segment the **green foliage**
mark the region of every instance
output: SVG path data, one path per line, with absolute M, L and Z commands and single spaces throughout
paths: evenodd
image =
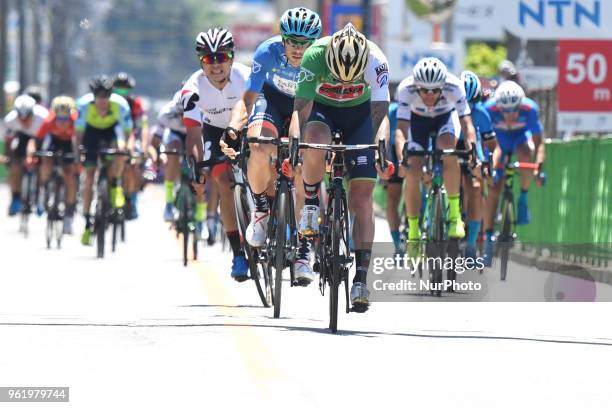
M 507 49 L 502 46 L 496 46 L 493 50 L 493 48 L 484 43 L 474 43 L 469 45 L 465 61 L 465 68 L 474 72 L 478 75 L 484 77 L 490 77 L 497 74 L 497 66 L 502 60 L 506 59 L 507 53 Z

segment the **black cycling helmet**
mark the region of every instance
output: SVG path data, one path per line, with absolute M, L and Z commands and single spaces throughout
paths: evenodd
M 100 75 L 91 79 L 89 83 L 89 87 L 91 91 L 95 95 L 99 93 L 104 93 L 111 94 L 113 87 L 113 83 L 111 79 L 106 75 Z
M 113 81 L 113 85 L 114 87 L 132 89 L 135 87 L 136 83 L 135 79 L 132 76 L 125 72 L 119 72 L 114 76 Z

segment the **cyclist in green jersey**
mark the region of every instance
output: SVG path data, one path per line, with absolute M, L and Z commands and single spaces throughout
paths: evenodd
M 367 39 L 349 23 L 344 28 L 331 36 L 322 38 L 307 49 L 303 57 L 294 102 L 294 110 L 289 132 L 290 137 L 314 143 L 330 143 L 332 132 L 340 131 L 344 144 L 367 144 L 389 137 L 388 107 L 390 99 L 388 85 L 389 73 L 387 59 L 377 45 Z M 351 290 L 351 303 L 359 306 L 359 310 L 366 311 L 369 304 L 369 295 L 366 285 L 367 270 L 369 266 L 374 231 L 372 195 L 377 174 L 374 151 L 354 151 L 346 154 L 349 181 L 348 196 L 349 210 L 354 217 L 353 242 L 355 250 L 356 272 Z M 303 154 L 302 166 L 305 194 L 305 203 L 299 223 L 299 233 L 304 236 L 318 236 L 319 200 L 319 186 L 325 171 L 325 152 L 307 149 Z M 378 171 L 381 178 L 388 179 L 388 175 Z
M 128 102 L 122 97 L 112 93 L 113 84 L 111 79 L 105 75 L 91 79 L 89 84 L 91 92 L 81 97 L 77 102 L 77 108 L 79 115 L 75 125 L 78 143 L 85 147 L 85 179 L 83 197 L 83 212 L 86 223 L 85 230 L 81 239 L 82 245 L 91 245 L 92 235 L 92 225 L 90 211 L 94 178 L 97 165 L 97 157 L 99 149 L 104 146 L 125 149 L 126 136 L 132 132 L 133 126 Z M 111 203 L 116 209 L 125 206 L 125 198 L 121 184 L 121 176 L 125 162 L 125 158 L 115 157 L 109 169 L 109 178 L 111 182 Z

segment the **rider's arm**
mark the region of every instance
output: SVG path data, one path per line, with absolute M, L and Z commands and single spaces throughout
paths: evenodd
M 247 90 L 243 95 L 237 102 L 233 107 L 229 126 L 235 129 L 240 130 L 246 125 L 251 111 L 260 92 L 257 92 Z
M 373 130 L 375 137 L 375 143 L 378 143 L 379 140 L 384 140 L 388 142 L 390 131 L 390 125 L 388 115 L 389 105 L 389 101 L 371 101 L 371 114 L 373 125 Z
M 292 138 L 300 139 L 300 136 L 304 133 L 307 122 L 312 110 L 313 104 L 313 100 L 311 100 L 299 97 L 296 97 L 294 101 L 294 108 L 289 129 L 289 136 Z
M 476 133 L 473 125 L 471 115 L 466 115 L 464 116 L 460 116 L 459 121 L 460 121 L 461 129 L 467 143 L 466 148 L 470 148 L 473 144 L 475 147 L 476 141 Z
M 183 108 L 183 122 L 185 126 L 187 135 L 186 140 L 186 153 L 187 157 L 192 156 L 196 163 L 204 161 L 204 152 L 202 138 L 202 113 L 197 103 L 200 99 L 197 84 L 192 82 L 193 76 L 185 85 L 181 91 L 181 101 Z
M 197 125 L 190 125 L 192 126 L 187 126 L 186 131 L 187 131 L 186 144 L 187 156 L 193 156 L 196 163 L 204 161 L 204 151 L 202 141 L 202 127 Z
M 398 119 L 398 123 L 395 135 L 395 147 L 394 145 L 399 164 L 403 159 L 403 149 L 404 145 L 408 139 L 408 135 L 410 130 L 410 120 Z
M 528 123 L 527 125 L 532 134 L 532 139 L 534 143 L 536 154 L 536 163 L 540 164 L 544 163 L 545 157 L 545 145 L 543 141 L 543 127 L 539 119 L 539 110 L 537 105 L 532 101 L 532 108 L 529 112 L 528 117 Z

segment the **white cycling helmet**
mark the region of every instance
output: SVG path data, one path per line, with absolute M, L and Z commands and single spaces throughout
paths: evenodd
M 503 81 L 496 90 L 495 93 L 496 106 L 500 109 L 505 110 L 515 109 L 519 107 L 523 98 L 525 95 L 524 91 L 520 85 L 513 81 Z
M 23 118 L 32 115 L 34 107 L 36 103 L 35 99 L 28 95 L 24 94 L 19 96 L 15 99 L 13 108 L 17 111 L 18 116 Z
M 420 59 L 413 69 L 414 80 L 416 85 L 423 88 L 430 89 L 442 88 L 446 81 L 447 73 L 447 69 L 443 62 L 437 58 L 431 57 Z
M 224 28 L 219 27 L 215 27 L 204 32 L 200 32 L 196 37 L 196 50 L 199 56 L 220 52 L 230 52 L 234 50 L 234 44 L 233 37 L 230 31 Z

